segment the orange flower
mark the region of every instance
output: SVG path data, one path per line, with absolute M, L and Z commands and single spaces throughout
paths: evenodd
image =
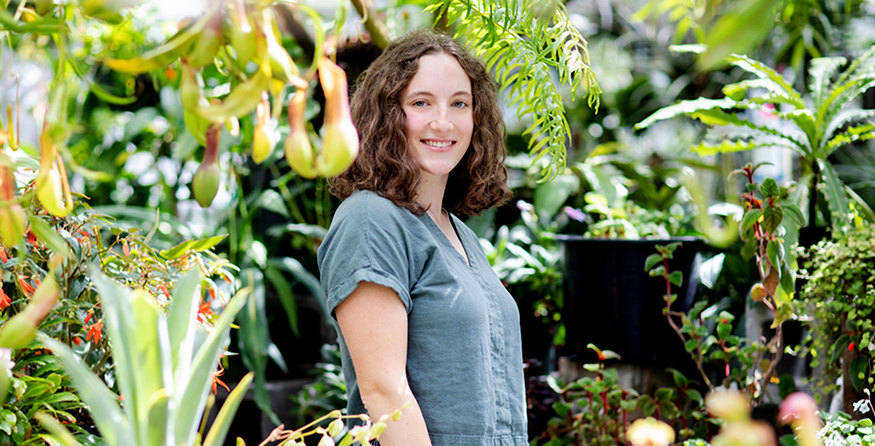
M 217 369 L 214 373 L 212 385 L 212 390 L 215 395 L 217 391 L 217 384 L 220 385 L 226 389 L 226 391 L 230 391 L 229 387 L 222 381 L 218 377 L 224 375 L 224 370 L 220 363 Z
M 211 302 L 204 302 L 199 306 L 198 311 L 198 315 L 203 317 L 205 319 L 214 314 L 212 310 L 211 309 Z
M 35 291 L 35 288 L 26 282 L 21 276 L 17 276 L 18 282 L 26 296 L 28 297 L 32 296 Z
M 92 341 L 96 343 L 99 343 L 102 336 L 102 327 L 103 323 L 102 319 L 93 324 L 92 326 L 88 327 L 87 335 L 86 336 L 86 340 Z
M 11 305 L 11 300 L 3 291 L 1 286 L 0 288 L 0 311 L 2 311 L 6 308 Z
M 1 246 L 0 249 L 0 262 L 5 263 L 8 261 L 8 256 L 4 249 Z

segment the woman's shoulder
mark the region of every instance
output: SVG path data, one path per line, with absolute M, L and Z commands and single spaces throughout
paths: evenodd
M 390 200 L 373 191 L 365 190 L 360 190 L 355 192 L 343 201 L 338 208 L 335 215 L 335 220 L 348 221 L 354 224 L 367 224 L 386 225 L 384 224 L 411 222 L 416 220 L 416 216 L 405 208 L 397 206 Z

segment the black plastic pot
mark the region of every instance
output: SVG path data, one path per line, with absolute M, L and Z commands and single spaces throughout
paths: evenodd
M 682 365 L 692 363 L 679 338 L 672 329 L 663 313 L 666 286 L 663 277 L 652 277 L 644 270 L 646 257 L 656 253 L 656 244 L 665 245 L 676 241 L 684 243 L 674 253 L 674 258 L 669 261 L 669 271 L 683 271 L 683 286 L 679 288 L 672 286 L 672 292 L 678 294 L 678 298 L 672 306 L 673 310 L 686 311 L 692 306 L 698 281 L 696 255 L 703 245 L 702 241 L 691 237 L 668 240 L 623 240 L 589 239 L 577 236 L 560 236 L 564 253 L 564 264 L 566 345 L 563 353 L 567 356 L 577 356 L 582 362 L 595 362 L 595 354 L 586 347 L 591 343 L 603 350 L 611 350 L 621 355 L 621 363 L 686 369 Z

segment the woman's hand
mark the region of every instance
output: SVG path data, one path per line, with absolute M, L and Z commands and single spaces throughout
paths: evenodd
M 399 421 L 390 421 L 380 440 L 381 446 L 418 446 L 431 445 L 422 413 L 410 388 L 406 377 L 407 327 L 407 312 L 396 292 L 389 288 L 369 282 L 361 282 L 354 292 L 335 308 L 335 314 L 354 365 L 360 394 L 372 420 L 377 421 L 382 415 L 389 414 L 408 404 Z

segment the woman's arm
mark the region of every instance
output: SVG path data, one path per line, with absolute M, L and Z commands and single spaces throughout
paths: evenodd
M 407 345 L 407 313 L 404 305 L 394 290 L 369 282 L 361 282 L 354 292 L 335 308 L 335 314 L 354 365 L 361 398 L 374 422 L 385 414 L 390 414 L 409 402 L 409 407 L 403 410 L 401 418 L 396 422 L 390 422 L 380 438 L 381 446 L 431 446 L 430 441 L 421 411 L 411 391 L 406 377 Z

